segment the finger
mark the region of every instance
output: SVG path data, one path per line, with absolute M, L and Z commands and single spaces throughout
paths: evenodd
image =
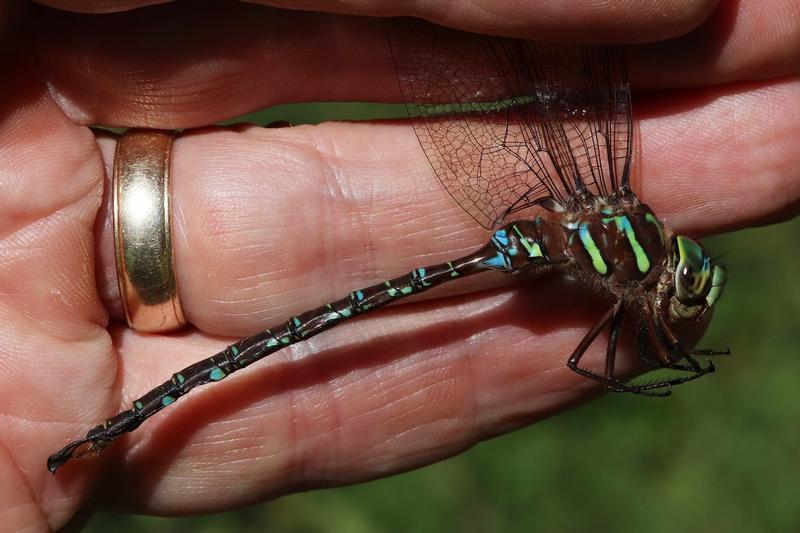
M 800 213 L 800 152 L 797 148 L 800 137 L 800 109 L 794 104 L 800 97 L 800 76 L 795 75 L 767 84 L 744 84 L 722 88 L 674 93 L 660 93 L 642 101 L 640 108 L 642 145 L 639 173 L 641 197 L 653 205 L 660 216 L 676 230 L 698 236 L 788 220 Z
M 65 110 L 76 121 L 86 124 L 180 128 L 207 124 L 280 103 L 304 101 L 400 101 L 394 66 L 388 49 L 384 20 L 281 10 L 238 4 L 191 5 L 181 2 L 151 10 L 141 10 L 103 17 L 89 17 L 40 9 L 31 14 L 29 33 L 36 34 L 35 52 L 49 75 L 52 90 Z M 794 3 L 781 0 L 743 0 L 737 3 L 722 2 L 714 16 L 687 37 L 629 49 L 631 78 L 636 87 L 667 88 L 787 75 L 800 69 L 800 20 Z M 763 39 L 763 27 L 770 26 L 775 38 Z
M 59 439 L 60 420 L 79 418 L 78 413 L 102 417 L 102 401 L 109 401 L 109 390 L 92 381 L 92 369 L 115 375 L 109 340 L 104 327 L 107 316 L 95 292 L 93 225 L 102 190 L 103 165 L 90 130 L 72 124 L 50 98 L 45 84 L 39 80 L 27 61 L 15 59 L 0 49 L 0 69 L 14 76 L 0 87 L 0 283 L 0 419 L 0 487 L 6 500 L 0 521 L 2 530 L 57 528 L 64 515 L 72 512 L 89 480 L 80 480 L 70 487 L 72 499 L 65 497 L 66 490 L 45 483 L 43 459 Z M 73 386 L 90 383 L 76 402 L 70 402 Z M 76 373 L 76 367 L 87 368 L 86 383 Z M 83 402 L 94 397 L 102 400 L 96 407 Z
M 476 32 L 514 36 L 537 35 L 540 40 L 556 41 L 571 40 L 617 42 L 632 42 L 664 39 L 685 33 L 700 24 L 713 10 L 717 2 L 713 0 L 632 0 L 607 2 L 559 0 L 560 1 L 528 0 L 521 2 L 499 2 L 492 0 L 480 0 L 462 5 L 453 10 L 453 4 L 436 2 L 405 4 L 381 0 L 332 2 L 328 0 L 309 0 L 302 2 L 288 2 L 284 0 L 260 0 L 251 2 L 274 7 L 362 16 L 415 16 L 427 19 L 439 24 Z M 104 13 L 129 10 L 138 7 L 166 2 L 166 0 L 126 0 L 121 2 L 110 0 L 39 0 L 41 4 L 86 13 Z
M 337 123 L 282 129 L 203 130 L 177 139 L 172 164 L 176 263 L 182 300 L 188 319 L 203 331 L 241 337 L 292 315 L 339 298 L 353 290 L 423 266 L 451 260 L 484 244 L 489 234 L 460 209 L 437 180 L 408 123 L 390 123 Z M 657 96 L 637 106 L 642 142 L 632 188 L 674 230 L 696 236 L 770 222 L 796 214 L 800 205 L 800 108 L 800 79 L 796 77 L 772 84 L 688 91 L 676 100 L 670 95 Z M 108 230 L 99 241 L 105 295 L 116 291 L 112 236 Z M 435 291 L 438 296 L 512 281 L 500 274 L 467 280 Z M 118 309 L 118 300 L 108 306 Z
M 154 5 L 165 3 L 172 0 L 37 0 L 37 3 L 55 8 L 83 13 L 92 13 L 94 14 L 119 12 Z
M 722 2 L 709 19 L 694 31 L 668 41 L 630 47 L 628 58 L 636 67 L 636 76 L 641 88 L 687 87 L 740 80 L 766 79 L 800 72 L 800 4 L 790 0 L 746 0 L 739 2 Z
M 444 300 L 382 310 L 342 325 L 303 344 L 293 346 L 219 383 L 190 395 L 145 424 L 111 452 L 118 458 L 107 483 L 120 489 L 103 492 L 106 505 L 140 512 L 167 513 L 209 512 L 273 498 L 287 492 L 358 482 L 413 468 L 459 453 L 479 440 L 529 424 L 594 395 L 599 389 L 566 368 L 565 360 L 600 309 L 582 307 L 584 295 L 560 297 L 563 286 L 542 283 L 534 288 Z M 122 379 L 127 402 L 168 377 L 175 369 L 224 346 L 197 335 L 167 339 L 141 335 L 126 330 L 119 342 L 126 365 Z M 587 368 L 601 369 L 605 344 L 599 340 L 584 360 Z M 192 491 L 186 492 L 186 478 L 192 478 Z M 624 357 L 621 370 L 631 362 Z

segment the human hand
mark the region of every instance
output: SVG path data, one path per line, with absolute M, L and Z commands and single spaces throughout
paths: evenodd
M 547 416 L 589 397 L 595 389 L 565 368 L 565 359 L 603 308 L 583 306 L 587 296 L 561 290 L 550 281 L 477 293 L 481 279 L 440 291 L 438 299 L 398 306 L 340 327 L 181 401 L 94 460 L 77 463 L 52 480 L 43 466 L 46 456 L 189 363 L 218 351 L 233 336 L 247 336 L 291 315 L 425 263 L 449 259 L 484 242 L 486 237 L 440 187 L 407 124 L 334 124 L 278 130 L 247 128 L 190 131 L 176 142 L 172 163 L 176 263 L 184 310 L 195 329 L 176 335 L 141 335 L 107 318 L 120 319 L 105 182 L 115 139 L 88 131 L 86 124 L 180 128 L 200 126 L 279 102 L 324 100 L 386 100 L 398 96 L 381 20 L 271 10 L 260 6 L 205 6 L 193 2 L 96 18 L 37 9 L 24 14 L 2 55 L 6 73 L 0 141 L 3 210 L 0 283 L 2 317 L 3 467 L 4 529 L 59 527 L 72 518 L 101 483 L 117 490 L 103 491 L 97 503 L 148 513 L 206 512 L 262 500 L 297 489 L 355 482 L 423 465 L 461 451 L 477 441 Z M 677 231 L 700 235 L 795 216 L 800 200 L 800 81 L 797 76 L 800 29 L 791 25 L 793 2 L 748 0 L 732 14 L 723 6 L 697 30 L 671 41 L 630 47 L 631 77 L 636 88 L 682 89 L 636 99 L 633 113 L 642 131 L 636 192 Z M 570 5 L 569 13 L 544 15 L 534 7 L 509 16 L 495 1 L 492 13 L 429 14 L 436 20 L 472 30 L 547 38 L 641 41 L 675 36 L 701 22 L 713 3 L 692 3 L 694 11 L 674 9 L 669 17 L 640 17 L 641 8 L 602 14 Z M 103 2 L 62 2 L 59 7 L 101 9 Z M 762 26 L 769 25 L 784 38 L 763 39 Z M 602 360 L 600 342 L 586 359 Z M 369 9 L 387 14 L 377 1 Z

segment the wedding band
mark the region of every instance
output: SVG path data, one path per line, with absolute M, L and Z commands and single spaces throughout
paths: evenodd
M 132 329 L 144 332 L 162 332 L 177 329 L 186 324 L 177 288 L 171 231 L 170 187 L 169 170 L 173 136 L 172 132 L 153 130 L 130 130 L 120 137 L 116 147 L 113 172 L 113 210 L 115 254 L 119 291 L 127 322 Z

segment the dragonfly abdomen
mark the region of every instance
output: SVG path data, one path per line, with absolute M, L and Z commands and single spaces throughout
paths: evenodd
M 489 255 L 482 263 L 486 268 L 508 272 L 513 272 L 530 269 L 536 267 L 547 267 L 560 264 L 569 260 L 567 247 L 563 232 L 559 226 L 538 216 L 535 220 L 521 220 L 510 223 L 495 231 L 490 242 L 494 253 Z
M 284 323 L 233 344 L 215 355 L 191 365 L 176 373 L 168 380 L 134 401 L 131 409 L 120 412 L 89 431 L 85 438 L 72 442 L 48 458 L 48 468 L 52 473 L 71 458 L 100 450 L 121 435 L 137 428 L 143 421 L 174 402 L 198 386 L 222 380 L 230 374 L 285 347 L 309 338 L 346 320 L 411 295 L 422 292 L 445 282 L 487 270 L 486 262 L 495 251 L 490 244 L 471 254 L 445 263 L 417 268 L 405 275 L 352 292 L 343 298 L 292 317 Z

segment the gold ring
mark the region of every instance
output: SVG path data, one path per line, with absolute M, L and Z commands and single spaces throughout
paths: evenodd
M 174 136 L 171 132 L 152 130 L 130 130 L 120 137 L 116 147 L 113 172 L 113 202 L 114 236 L 118 283 L 122 304 L 128 324 L 135 330 L 145 332 L 162 332 L 180 328 L 186 323 L 177 288 L 171 233 L 170 186 L 169 172 L 171 151 Z

